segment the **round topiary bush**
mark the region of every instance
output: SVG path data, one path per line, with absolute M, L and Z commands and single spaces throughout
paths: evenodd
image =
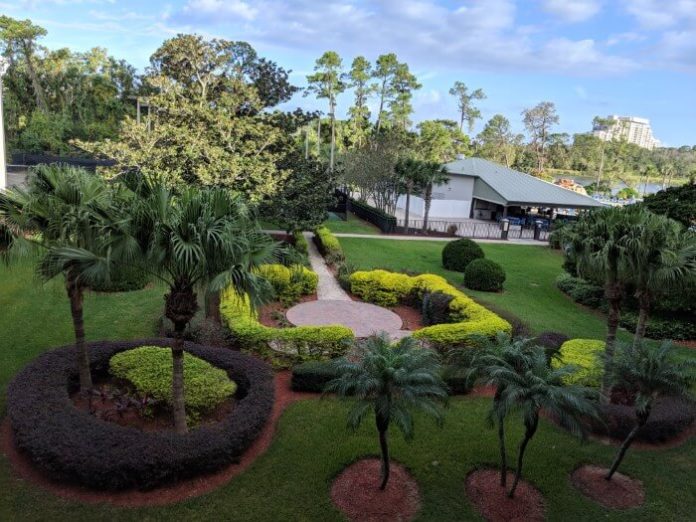
M 466 269 L 464 275 L 464 283 L 466 287 L 475 290 L 491 292 L 502 291 L 506 275 L 502 267 L 498 264 L 490 260 L 484 259 L 476 259 L 469 264 Z
M 442 261 L 444 268 L 455 271 L 464 272 L 467 266 L 476 259 L 484 258 L 484 253 L 479 245 L 472 240 L 463 238 L 447 243 L 443 249 L 442 254 Z
M 75 350 L 73 345 L 52 350 L 35 359 L 16 375 L 7 390 L 7 409 L 16 444 L 35 464 L 52 478 L 96 489 L 116 490 L 133 488 L 146 489 L 216 471 L 238 460 L 261 432 L 271 413 L 274 400 L 273 374 L 267 364 L 253 357 L 235 351 L 186 343 L 185 351 L 224 371 L 237 385 L 235 407 L 219 422 L 202 426 L 182 436 L 172 431 L 148 432 L 102 420 L 77 408 L 69 398 L 78 381 Z M 96 342 L 88 344 L 93 372 L 106 372 L 112 356 L 143 345 L 158 346 L 167 351 L 173 341 L 169 339 L 149 339 L 124 342 Z

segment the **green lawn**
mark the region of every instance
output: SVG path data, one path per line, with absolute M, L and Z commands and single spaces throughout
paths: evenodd
M 324 225 L 335 233 L 373 234 L 381 234 L 380 230 L 375 226 L 370 223 L 359 218 L 350 212 L 346 221 L 339 219 L 335 216 L 325 222 Z

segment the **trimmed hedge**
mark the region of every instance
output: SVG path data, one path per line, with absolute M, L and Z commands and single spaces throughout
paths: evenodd
M 564 273 L 559 276 L 556 281 L 557 287 L 563 292 L 570 296 L 577 303 L 594 308 L 600 307 L 604 301 L 604 291 L 602 287 L 593 284 L 581 278 L 571 276 L 570 274 Z
M 442 251 L 442 261 L 444 268 L 454 271 L 464 272 L 467 266 L 474 260 L 484 258 L 484 253 L 480 246 L 470 239 L 462 238 L 446 244 Z
M 305 255 L 309 254 L 308 253 L 308 244 L 307 240 L 302 231 L 297 231 L 293 233 L 294 242 L 294 246 L 297 251 Z
M 259 435 L 271 413 L 274 400 L 273 374 L 264 362 L 236 351 L 185 343 L 185 351 L 225 371 L 238 385 L 236 404 L 230 413 L 218 423 L 202 426 L 184 435 L 177 434 L 173 431 L 147 432 L 100 420 L 76 408 L 69 397 L 78 380 L 75 348 L 71 345 L 49 351 L 36 358 L 14 377 L 7 390 L 7 409 L 16 445 L 38 467 L 57 480 L 79 484 L 91 488 L 113 490 L 134 488 L 145 489 L 216 471 L 236 461 Z M 145 345 L 165 347 L 172 345 L 172 339 L 147 339 L 122 342 L 103 341 L 88 343 L 93 372 L 106 372 L 111 358 L 118 353 Z
M 384 233 L 391 233 L 395 232 L 397 225 L 396 217 L 366 203 L 360 202 L 351 198 L 350 201 L 350 209 L 355 215 L 375 225 Z
M 473 260 L 466 268 L 464 274 L 464 283 L 467 288 L 474 290 L 489 292 L 500 292 L 503 288 L 503 284 L 506 279 L 506 274 L 502 267 L 496 262 L 482 258 Z
M 345 256 L 339 241 L 331 232 L 328 228 L 322 226 L 317 228 L 315 231 L 314 240 L 320 252 L 325 258 L 328 264 L 333 265 L 342 264 L 345 260 Z
M 141 268 L 136 266 L 131 266 L 117 265 L 111 270 L 109 283 L 105 281 L 91 285 L 92 290 L 98 292 L 110 293 L 115 292 L 126 292 L 144 289 L 150 281 L 150 275 Z
M 315 293 L 318 282 L 318 275 L 311 270 L 301 265 L 295 265 L 288 267 L 281 264 L 267 264 L 259 266 L 258 271 L 259 275 L 263 276 L 273 287 L 277 297 L 285 305 L 291 305 L 298 301 L 301 295 L 309 295 Z
M 142 394 L 146 394 L 157 401 L 164 402 L 172 406 L 172 360 L 171 353 L 156 346 L 143 346 L 114 355 L 109 362 L 110 373 L 116 377 L 127 380 Z M 209 363 L 186 352 L 183 360 L 184 376 L 185 403 L 187 416 L 194 422 L 202 415 L 209 412 L 234 394 L 237 388 L 237 384 L 230 380 L 224 370 L 216 368 Z
M 449 319 L 451 323 L 428 326 L 414 332 L 413 337 L 427 341 L 435 346 L 447 346 L 468 344 L 472 335 L 494 336 L 501 331 L 511 334 L 512 329 L 511 324 L 484 307 L 450 284 L 442 277 L 432 274 L 423 274 L 416 276 L 411 276 L 380 270 L 359 271 L 352 274 L 350 278 L 352 292 L 366 301 L 388 306 L 406 300 L 410 300 L 422 303 L 425 294 L 438 292 L 452 297 L 449 306 Z
M 552 360 L 552 367 L 558 367 L 562 365 L 573 365 L 578 367 L 578 371 L 574 374 L 566 378 L 566 384 L 577 384 L 586 386 L 597 387 L 601 384 L 602 366 L 600 358 L 605 348 L 605 342 L 600 340 L 588 339 L 573 339 L 563 343 L 558 351 L 558 357 Z
M 309 360 L 330 359 L 344 354 L 354 336 L 352 330 L 344 326 L 337 325 L 319 326 L 302 326 L 287 328 L 274 328 L 265 326 L 258 322 L 257 313 L 251 309 L 248 299 L 240 297 L 232 289 L 221 293 L 220 311 L 223 321 L 229 329 L 234 340 L 243 348 L 265 356 L 272 356 L 275 362 L 281 365 L 292 364 Z
M 647 424 L 637 432 L 636 440 L 651 443 L 660 443 L 670 440 L 691 426 L 696 419 L 696 404 L 685 397 L 659 397 L 655 400 Z M 597 434 L 623 440 L 637 424 L 634 406 L 615 404 L 608 404 L 599 406 L 602 421 L 595 421 L 590 423 L 590 429 Z

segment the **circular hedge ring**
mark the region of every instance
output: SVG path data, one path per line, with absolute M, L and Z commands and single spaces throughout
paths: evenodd
M 274 400 L 273 375 L 268 365 L 248 355 L 226 349 L 184 343 L 186 351 L 226 371 L 238 385 L 235 408 L 217 424 L 202 426 L 182 436 L 173 432 L 143 432 L 137 429 L 103 421 L 73 406 L 69 393 L 77 384 L 76 354 L 73 346 L 57 348 L 40 356 L 24 368 L 9 384 L 7 408 L 16 446 L 53 479 L 73 482 L 90 488 L 114 490 L 135 488 L 146 489 L 215 471 L 235 462 L 259 435 L 271 413 Z M 174 340 L 161 338 L 119 342 L 104 341 L 88 343 L 93 370 L 106 371 L 111 357 L 117 353 L 144 345 L 169 347 Z

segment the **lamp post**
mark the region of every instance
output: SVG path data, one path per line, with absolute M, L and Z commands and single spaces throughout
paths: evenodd
M 0 55 L 0 190 L 4 190 L 7 186 L 7 180 L 6 163 L 5 150 L 4 127 L 4 116 L 2 100 L 3 94 L 3 86 L 2 79 L 9 66 L 9 61 L 4 57 Z

